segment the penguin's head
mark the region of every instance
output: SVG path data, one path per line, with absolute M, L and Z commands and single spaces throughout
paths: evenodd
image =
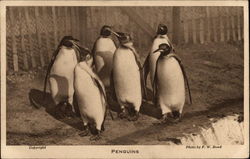
M 79 42 L 79 40 L 75 39 L 71 36 L 64 36 L 61 41 L 60 40 L 59 46 L 63 46 L 61 45 L 68 47 L 72 47 L 73 45 L 74 44 L 70 41 L 74 41 Z
M 112 31 L 111 30 L 111 26 L 105 25 L 101 28 L 100 35 L 106 37 L 107 37 L 111 35 Z
M 130 35 L 127 33 L 118 32 L 114 32 L 114 33 L 117 37 L 121 45 L 128 43 L 132 43 L 132 39 Z
M 88 48 L 80 47 L 80 62 L 84 62 L 82 61 L 86 62 L 89 66 L 91 66 L 93 62 L 93 58 L 91 52 Z
M 160 24 L 158 25 L 157 34 L 160 35 L 166 35 L 168 33 L 168 29 L 166 25 L 162 24 Z
M 171 46 L 165 43 L 163 43 L 159 45 L 158 49 L 153 52 L 154 53 L 159 52 L 165 54 L 169 54 L 170 53 L 172 49 Z

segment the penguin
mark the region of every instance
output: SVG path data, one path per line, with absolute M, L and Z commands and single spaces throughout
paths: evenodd
M 74 69 L 76 65 L 80 59 L 80 54 L 89 51 L 88 49 L 83 47 L 79 45 L 79 40 L 75 39 L 71 36 L 64 36 L 62 39 L 53 55 L 50 63 L 47 70 L 46 75 L 44 82 L 44 100 L 46 95 L 47 82 L 49 79 L 50 89 L 51 95 L 55 105 L 56 105 L 56 109 L 58 108 L 60 113 L 60 109 L 67 110 L 66 114 L 72 114 L 68 116 L 73 116 L 75 110 L 73 106 L 73 102 L 74 88 L 73 84 L 74 80 Z M 71 113 L 67 112 L 70 111 Z
M 163 24 L 159 24 L 157 30 L 156 35 L 153 41 L 150 52 L 146 58 L 145 63 L 144 61 L 143 72 L 145 77 L 144 78 L 145 81 L 144 82 L 145 86 L 147 84 L 146 82 L 148 73 L 150 73 L 150 78 L 152 88 L 153 86 L 153 80 L 155 72 L 156 62 L 161 52 L 153 53 L 158 47 L 161 43 L 166 43 L 172 47 L 174 52 L 174 49 L 172 45 L 172 44 L 167 35 L 168 31 L 168 30 L 167 26 Z
M 81 57 L 81 60 L 76 66 L 74 70 L 74 85 L 75 93 L 80 113 L 83 123 L 84 128 L 83 130 L 79 135 L 83 137 L 83 136 L 87 136 L 89 133 L 90 128 L 94 128 L 93 134 L 95 134 L 89 139 L 92 140 L 99 140 L 101 137 L 101 132 L 104 131 L 104 125 L 106 110 L 107 102 L 105 88 L 102 82 L 96 73 L 92 70 L 91 65 L 91 63 L 92 62 L 88 63 L 90 55 L 87 55 L 85 59 Z
M 109 87 L 110 85 L 110 74 L 112 69 L 113 63 L 113 56 L 116 49 L 116 46 L 114 41 L 112 40 L 111 35 L 111 27 L 106 25 L 104 25 L 101 29 L 99 38 L 95 41 L 92 51 L 92 54 L 94 58 L 94 63 L 96 71 L 98 75 L 101 79 L 105 87 Z
M 158 49 L 152 53 L 160 53 L 156 62 L 155 75 L 153 81 L 153 89 L 154 101 L 155 105 L 158 102 L 162 111 L 161 123 L 166 123 L 170 118 L 168 117 L 173 117 L 174 121 L 180 121 L 182 112 L 185 102 L 185 82 L 186 82 L 189 94 L 189 98 L 191 105 L 192 103 L 191 93 L 190 91 L 187 76 L 186 74 L 180 58 L 174 53 L 171 53 L 172 49 L 170 45 L 166 43 L 160 44 Z
M 119 114 L 119 118 L 126 118 L 130 121 L 134 121 L 138 120 L 139 116 L 139 111 L 141 106 L 142 100 L 142 86 L 141 65 L 138 59 L 138 54 L 135 49 L 130 35 L 126 33 L 114 32 L 118 39 L 120 43 L 120 45 L 117 49 L 114 54 L 113 63 L 113 69 L 111 74 L 111 78 L 110 87 L 115 89 L 111 92 L 115 92 L 115 98 L 120 106 L 121 110 Z

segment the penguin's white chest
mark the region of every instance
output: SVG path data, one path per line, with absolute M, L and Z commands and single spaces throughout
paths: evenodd
M 169 42 L 167 38 L 163 38 L 157 37 L 159 38 L 156 38 L 153 42 L 151 49 L 149 60 L 150 71 L 150 75 L 151 83 L 153 83 L 153 81 L 155 73 L 156 64 L 157 60 L 160 55 L 160 52 L 153 53 L 154 51 L 158 49 L 159 45 L 163 43 L 169 44 Z
M 75 52 L 73 49 L 68 49 L 64 47 L 62 47 L 58 54 L 51 70 L 51 74 L 55 74 L 57 75 L 64 76 L 73 75 L 73 71 L 75 66 L 76 66 L 77 62 L 77 60 Z
M 95 47 L 96 52 L 95 53 L 95 64 L 97 72 L 97 73 L 103 82 L 105 86 L 109 86 L 110 78 L 110 74 L 112 69 L 113 63 L 113 56 L 116 49 L 116 47 L 113 41 L 109 38 L 100 38 L 96 43 Z
M 73 86 L 74 68 L 77 64 L 77 60 L 75 52 L 73 49 L 67 49 L 66 47 L 62 47 L 62 48 L 59 52 L 53 65 L 51 69 L 50 78 L 49 76 L 50 90 L 53 98 L 56 104 L 63 100 L 68 100 L 69 98 L 72 105 L 73 97 L 74 90 Z
M 82 62 L 78 64 L 77 65 L 75 69 L 75 80 L 74 85 L 75 91 L 77 98 L 79 109 L 82 115 L 83 115 L 96 120 L 103 120 L 104 116 L 105 108 L 105 101 L 103 96 L 101 92 L 89 73 L 82 68 L 91 69 L 83 62 Z
M 125 101 L 127 100 L 131 102 L 136 102 L 141 100 L 141 90 L 140 75 L 139 68 L 136 62 L 135 57 L 132 51 L 128 49 L 124 49 L 120 48 L 115 52 L 113 64 L 114 66 L 113 71 L 113 75 L 115 90 L 118 100 Z
M 157 67 L 158 87 L 158 91 L 160 103 L 164 103 L 164 105 L 171 106 L 177 106 L 181 107 L 184 105 L 185 101 L 185 88 L 184 77 L 182 71 L 178 62 L 175 58 L 171 57 L 172 58 L 165 58 L 159 59 Z
M 150 78 L 152 84 L 153 82 L 154 77 L 155 73 L 156 65 L 157 60 L 160 55 L 160 52 L 155 52 L 157 53 L 151 53 L 149 59 L 150 73 Z

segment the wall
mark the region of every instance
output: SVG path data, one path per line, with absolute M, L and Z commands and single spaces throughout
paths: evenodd
M 7 68 L 9 71 L 30 70 L 46 66 L 50 60 L 51 55 L 56 48 L 61 38 L 65 35 L 72 35 L 76 38 L 80 39 L 83 44 L 91 49 L 96 38 L 98 37 L 100 29 L 104 24 L 113 26 L 116 31 L 129 32 L 133 37 L 135 46 L 142 57 L 146 56 L 151 45 L 152 39 L 158 24 L 163 23 L 167 25 L 169 29 L 169 36 L 171 40 L 176 38 L 179 45 L 186 43 L 205 43 L 214 42 L 239 41 L 243 39 L 243 7 L 178 7 L 177 13 L 173 16 L 173 7 L 104 7 L 95 7 L 7 7 L 6 19 L 7 47 Z M 177 26 L 179 28 L 173 28 Z

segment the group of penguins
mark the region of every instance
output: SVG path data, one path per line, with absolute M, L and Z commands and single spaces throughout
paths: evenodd
M 139 55 L 134 47 L 131 36 L 127 33 L 117 32 L 110 26 L 104 25 L 101 29 L 99 38 L 97 38 L 91 51 L 88 48 L 81 46 L 79 40 L 75 39 L 71 36 L 64 36 L 53 55 L 46 74 L 44 86 L 44 92 L 46 95 L 46 85 L 48 81 L 50 85 L 50 92 L 55 105 L 58 107 L 63 108 L 65 112 L 72 112 L 77 113 L 73 105 L 77 102 L 77 107 L 83 123 L 83 131 L 78 135 L 85 136 L 91 132 L 92 136 L 89 140 L 96 140 L 100 139 L 101 132 L 104 131 L 104 121 L 108 110 L 113 120 L 112 114 L 109 110 L 106 93 L 109 92 L 113 101 L 119 104 L 120 112 L 118 112 L 118 117 L 132 121 L 136 121 L 139 117 L 139 113 L 143 98 L 147 99 L 147 93 L 146 89 L 147 81 L 147 75 L 150 74 L 150 78 L 153 91 L 153 103 L 161 108 L 162 114 L 161 123 L 166 123 L 171 118 L 175 121 L 179 121 L 181 117 L 182 112 L 185 101 L 185 84 L 187 85 L 191 104 L 192 102 L 187 77 L 180 59 L 176 53 L 167 35 L 168 31 L 167 25 L 159 24 L 157 28 L 156 35 L 153 41 L 152 47 L 143 65 L 139 60 Z M 116 36 L 119 42 L 119 46 L 117 48 L 112 35 Z

